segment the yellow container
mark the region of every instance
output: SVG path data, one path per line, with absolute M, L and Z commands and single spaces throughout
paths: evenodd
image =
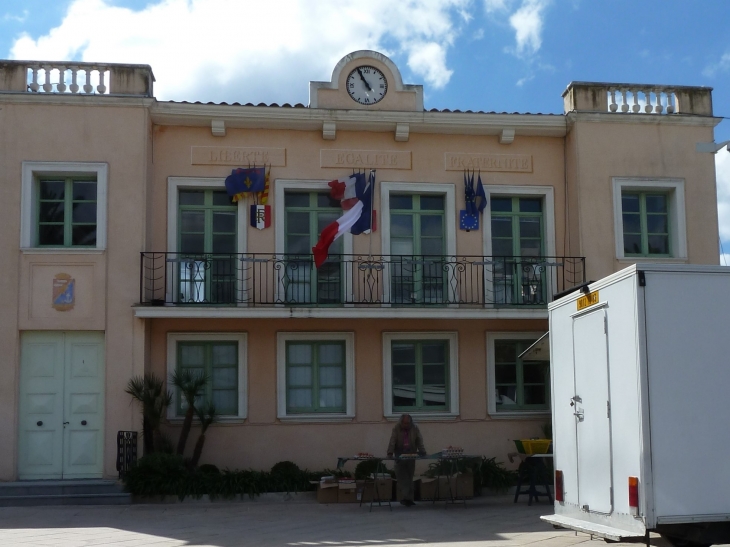
M 523 439 L 514 441 L 520 453 L 531 454 L 543 454 L 547 453 L 552 442 L 550 439 Z M 524 450 L 520 450 L 520 444 L 523 449 Z

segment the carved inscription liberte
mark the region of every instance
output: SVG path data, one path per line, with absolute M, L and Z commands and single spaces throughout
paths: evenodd
M 505 155 L 483 154 L 457 153 L 445 152 L 445 170 L 450 171 L 461 171 L 465 169 L 474 169 L 489 172 L 520 172 L 529 173 L 533 171 L 532 162 L 532 156 L 528 155 Z
M 411 151 L 386 151 L 364 150 L 349 150 L 321 149 L 320 153 L 321 167 L 326 168 L 373 168 L 396 169 L 411 169 Z
M 277 167 L 281 167 L 286 166 L 286 148 L 280 148 L 248 147 L 221 147 L 191 146 L 191 165 L 228 165 L 242 167 L 257 165 L 258 166 L 269 165 Z

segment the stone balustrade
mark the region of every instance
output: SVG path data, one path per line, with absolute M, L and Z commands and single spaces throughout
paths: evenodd
M 107 63 L 20 61 L 1 61 L 0 66 L 0 93 L 19 93 L 58 94 L 134 96 L 152 97 L 154 77 L 150 65 L 115 64 Z
M 572 82 L 563 94 L 565 112 L 603 112 L 629 114 L 642 114 L 661 115 L 684 114 L 712 116 L 712 88 L 706 87 L 656 85 L 646 84 L 629 84 L 582 82 Z

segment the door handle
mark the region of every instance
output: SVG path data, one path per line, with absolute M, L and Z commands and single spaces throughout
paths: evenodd
M 584 412 L 583 410 L 579 410 L 575 412 L 574 411 L 574 416 L 576 416 L 580 422 L 584 420 Z
M 62 423 L 64 424 L 62 425 L 66 426 L 64 425 L 68 425 L 71 423 L 67 421 Z

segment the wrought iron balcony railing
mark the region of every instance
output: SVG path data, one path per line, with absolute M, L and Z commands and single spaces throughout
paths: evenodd
M 273 306 L 426 306 L 453 305 L 470 307 L 526 306 L 545 307 L 552 295 L 585 282 L 585 257 L 494 257 L 472 256 L 378 256 L 332 255 L 322 267 L 317 270 L 310 255 L 264 254 L 201 254 L 154 252 L 142 252 L 141 257 L 140 284 L 140 303 L 151 305 L 196 305 L 219 306 L 228 305 Z

